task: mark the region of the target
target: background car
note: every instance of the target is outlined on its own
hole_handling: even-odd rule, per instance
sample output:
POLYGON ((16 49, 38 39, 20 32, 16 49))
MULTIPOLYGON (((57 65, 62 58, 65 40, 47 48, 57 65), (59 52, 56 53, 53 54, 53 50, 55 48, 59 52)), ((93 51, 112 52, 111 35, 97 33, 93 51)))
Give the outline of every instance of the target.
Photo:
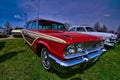
POLYGON ((106 41, 104 41, 104 45, 110 46, 114 47, 116 43, 117 35, 110 33, 100 32, 96 32, 92 27, 88 26, 73 26, 69 28, 69 31, 73 31, 74 32, 87 34, 97 36, 102 38, 106 41))
POLYGON ((17 27, 11 31, 13 36, 16 37, 17 36, 21 36, 21 30, 24 28, 18 27, 17 27))
POLYGON ((6 30, 4 28, 0 27, 0 36, 3 37, 7 36, 6 30))
POLYGON ((117 42, 120 43, 120 33, 116 33, 117 37, 117 42))

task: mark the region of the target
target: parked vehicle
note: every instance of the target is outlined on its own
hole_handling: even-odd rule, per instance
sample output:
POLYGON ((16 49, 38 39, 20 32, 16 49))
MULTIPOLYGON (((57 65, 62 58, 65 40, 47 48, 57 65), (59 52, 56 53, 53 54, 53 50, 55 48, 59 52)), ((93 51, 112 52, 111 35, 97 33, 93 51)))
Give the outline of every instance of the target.
POLYGON ((120 43, 120 33, 115 34, 117 35, 117 42, 120 43))
POLYGON ((0 27, 0 36, 3 37, 7 36, 6 32, 4 28, 0 27))
POLYGON ((68 66, 70 68, 76 66, 81 63, 86 62, 95 62, 98 58, 105 50, 103 44, 103 39, 95 36, 84 34, 80 34, 72 32, 66 31, 64 24, 55 21, 43 19, 34 19, 27 22, 24 29, 22 30, 22 34, 23 38, 37 54, 41 57, 41 61, 43 66, 46 70, 50 70, 54 68, 55 70, 58 67, 63 70, 63 68, 67 68, 68 70, 68 66), (36 24, 37 23, 39 24, 36 24))
POLYGON ((21 30, 24 28, 18 27, 17 27, 11 31, 13 36, 16 37, 17 36, 21 36, 21 30))
POLYGON ((100 37, 104 39, 105 41, 104 40, 104 45, 110 46, 114 47, 116 43, 117 36, 115 34, 102 32, 96 32, 92 27, 86 26, 73 26, 71 27, 70 27, 69 31, 78 32, 76 33, 81 33, 88 34, 100 37))

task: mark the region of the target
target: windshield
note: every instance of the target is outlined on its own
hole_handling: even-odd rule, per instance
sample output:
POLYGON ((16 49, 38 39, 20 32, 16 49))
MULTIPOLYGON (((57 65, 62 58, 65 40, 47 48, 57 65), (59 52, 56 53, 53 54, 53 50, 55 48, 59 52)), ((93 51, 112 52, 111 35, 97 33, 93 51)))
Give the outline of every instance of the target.
POLYGON ((86 30, 89 32, 94 32, 95 30, 94 29, 90 27, 86 27, 86 30))
POLYGON ((82 27, 77 27, 77 31, 84 32, 85 32, 85 29, 82 27))
POLYGON ((56 22, 48 21, 40 21, 39 24, 39 29, 42 30, 60 30, 65 31, 66 29, 64 25, 56 22))
POLYGON ((16 27, 15 30, 20 30, 24 28, 16 27))

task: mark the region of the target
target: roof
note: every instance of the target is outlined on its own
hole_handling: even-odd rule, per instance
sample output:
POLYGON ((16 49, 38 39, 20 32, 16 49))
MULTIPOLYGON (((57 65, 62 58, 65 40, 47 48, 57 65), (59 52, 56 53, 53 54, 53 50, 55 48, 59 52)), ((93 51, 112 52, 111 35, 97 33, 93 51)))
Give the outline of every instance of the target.
POLYGON ((45 19, 41 18, 34 18, 36 19, 32 19, 27 22, 38 20, 43 20, 47 21, 54 22, 58 23, 63 24, 63 23, 52 20, 45 19))

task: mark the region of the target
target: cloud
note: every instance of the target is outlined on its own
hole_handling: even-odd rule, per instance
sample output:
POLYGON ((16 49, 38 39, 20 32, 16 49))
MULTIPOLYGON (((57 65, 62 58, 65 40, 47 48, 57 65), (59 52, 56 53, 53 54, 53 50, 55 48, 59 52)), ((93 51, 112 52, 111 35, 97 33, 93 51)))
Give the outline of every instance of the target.
POLYGON ((112 15, 108 14, 104 14, 105 17, 110 17, 112 15))
POLYGON ((21 18, 20 15, 16 14, 18 15, 14 15, 14 18, 20 19, 21 18))

